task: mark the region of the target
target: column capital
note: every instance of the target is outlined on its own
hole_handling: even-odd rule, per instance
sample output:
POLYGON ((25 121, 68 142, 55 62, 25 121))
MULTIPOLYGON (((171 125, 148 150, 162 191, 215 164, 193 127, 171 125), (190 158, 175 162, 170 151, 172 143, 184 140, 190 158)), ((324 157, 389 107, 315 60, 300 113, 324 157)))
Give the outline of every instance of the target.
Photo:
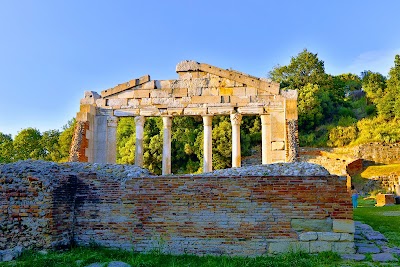
POLYGON ((135 124, 138 125, 139 125, 143 127, 145 122, 145 117, 143 116, 136 116, 135 118, 134 116, 135 124))
POLYGON ((261 114, 260 116, 261 120, 261 124, 264 125, 269 125, 270 123, 270 119, 269 121, 270 115, 265 114, 261 114))
POLYGON ((203 125, 206 126, 210 126, 212 125, 212 121, 213 115, 202 115, 203 121, 203 125))
POLYGON ((171 128, 172 124, 172 116, 162 116, 163 124, 163 128, 171 128))
POLYGON ((240 125, 242 119, 242 115, 239 113, 232 113, 234 114, 230 114, 231 124, 234 125, 240 125))

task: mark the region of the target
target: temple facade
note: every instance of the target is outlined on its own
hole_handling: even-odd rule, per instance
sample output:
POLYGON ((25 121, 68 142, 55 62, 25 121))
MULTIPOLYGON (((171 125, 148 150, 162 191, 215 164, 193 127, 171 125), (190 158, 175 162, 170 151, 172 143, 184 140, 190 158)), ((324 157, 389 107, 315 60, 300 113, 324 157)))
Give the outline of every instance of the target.
POLYGON ((143 129, 146 117, 161 116, 163 121, 163 150, 162 175, 171 174, 171 130, 174 116, 199 116, 203 117, 204 135, 203 172, 212 172, 212 116, 223 115, 230 116, 232 128, 232 167, 240 167, 241 163, 240 136, 240 125, 243 116, 256 115, 260 117, 262 128, 262 163, 289 162, 295 161, 298 157, 297 102, 297 90, 284 91, 279 89, 279 84, 266 79, 259 78, 236 71, 223 69, 206 64, 193 61, 181 61, 176 67, 179 78, 175 80, 151 80, 149 74, 97 93, 92 91, 86 91, 84 97, 80 102, 80 110, 77 114, 77 121, 70 153, 70 161, 75 161, 99 163, 116 163, 116 143, 118 119, 122 117, 135 117, 136 138, 135 164, 143 167, 143 129))

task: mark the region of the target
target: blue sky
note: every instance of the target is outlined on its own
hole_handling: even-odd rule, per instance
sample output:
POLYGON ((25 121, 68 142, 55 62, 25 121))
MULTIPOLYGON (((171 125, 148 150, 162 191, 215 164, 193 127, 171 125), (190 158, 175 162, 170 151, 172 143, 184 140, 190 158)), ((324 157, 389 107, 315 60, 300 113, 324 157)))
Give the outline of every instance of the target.
POLYGON ((86 90, 102 91, 117 84, 147 74, 153 79, 176 79, 175 65, 182 60, 190 59, 224 68, 232 68, 255 76, 264 77, 276 64, 285 65, 305 47, 325 62, 326 73, 337 74, 351 72, 357 74, 364 70, 378 71, 385 75, 393 64, 395 54, 400 54, 400 1, 394 0, 376 1, 367 0, 303 1, 288 0, 270 1, 265 0, 229 1, 208 0, 128 1, 117 0, 113 1, 68 0, 62 1, 26 0, 12 1, 0 0, 0 132, 15 135, 18 131, 32 126, 43 132, 50 129, 59 129, 74 117, 79 108, 79 101, 86 90))

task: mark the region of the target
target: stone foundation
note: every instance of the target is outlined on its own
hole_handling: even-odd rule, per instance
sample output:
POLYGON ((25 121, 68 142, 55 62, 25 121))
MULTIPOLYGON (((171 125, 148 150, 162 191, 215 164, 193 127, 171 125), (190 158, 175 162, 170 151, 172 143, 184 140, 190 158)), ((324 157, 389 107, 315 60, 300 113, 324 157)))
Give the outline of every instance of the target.
MULTIPOLYGON (((35 249, 69 246, 73 244, 82 245, 96 244, 145 252, 156 249, 171 254, 219 254, 252 256, 285 252, 291 250, 301 250, 313 253, 329 250, 341 253, 354 253, 354 230, 353 213, 350 197, 346 189, 346 178, 330 175, 304 175, 301 169, 298 176, 281 176, 269 173, 254 175, 219 176, 210 174, 193 176, 152 176, 145 170, 135 166, 75 163, 58 164, 38 161, 29 161, 12 164, 0 165, 0 205, 3 211, 0 215, 0 249, 8 249, 17 246, 35 249)), ((286 170, 293 165, 281 165, 286 170)))

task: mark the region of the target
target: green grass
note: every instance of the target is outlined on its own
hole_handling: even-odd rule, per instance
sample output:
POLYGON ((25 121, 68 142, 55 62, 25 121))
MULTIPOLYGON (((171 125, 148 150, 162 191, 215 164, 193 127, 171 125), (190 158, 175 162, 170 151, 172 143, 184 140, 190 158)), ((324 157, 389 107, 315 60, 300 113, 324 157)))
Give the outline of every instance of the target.
POLYGON ((383 165, 369 166, 361 173, 361 177, 364 178, 370 178, 378 176, 387 176, 391 174, 400 174, 400 164, 391 164, 387 165, 383 165))
POLYGON ((374 230, 378 231, 385 235, 388 238, 390 246, 391 245, 400 247, 400 205, 387 206, 381 207, 375 207, 375 200, 373 199, 364 200, 360 198, 359 201, 359 207, 354 210, 354 220, 360 221, 372 226, 374 230))
POLYGON ((343 266, 344 262, 348 266, 366 266, 365 263, 355 263, 342 261, 338 255, 334 253, 328 252, 321 253, 317 255, 312 255, 304 253, 289 253, 276 256, 265 256, 253 258, 243 257, 213 256, 202 256, 184 255, 176 256, 157 253, 142 254, 127 251, 102 248, 87 248, 79 247, 63 252, 50 252, 46 255, 42 255, 31 251, 26 252, 16 261, 0 264, 0 266, 5 266, 48 267, 60 267, 64 266, 73 267, 77 267, 86 266, 95 262, 109 262, 114 260, 126 262, 136 267, 156 267, 169 266, 173 267, 184 266, 195 266, 242 267, 265 266, 288 267, 296 266, 297 267, 328 266, 343 266))

